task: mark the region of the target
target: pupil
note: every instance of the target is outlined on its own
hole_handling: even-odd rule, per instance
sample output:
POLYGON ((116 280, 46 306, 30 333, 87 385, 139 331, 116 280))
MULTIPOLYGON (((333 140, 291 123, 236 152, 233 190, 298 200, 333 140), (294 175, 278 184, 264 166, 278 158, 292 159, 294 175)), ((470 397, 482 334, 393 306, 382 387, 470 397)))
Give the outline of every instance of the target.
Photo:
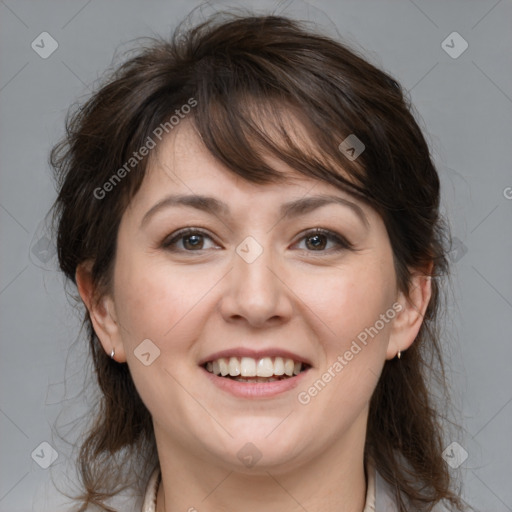
POLYGON ((193 248, 197 248, 201 243, 201 235, 190 235, 184 238, 186 247, 188 245, 193 248), (193 239, 192 243, 189 243, 191 239, 192 241, 193 239), (195 238, 195 242, 194 240, 195 238))
POLYGON ((316 240, 312 245, 313 247, 318 249, 319 247, 322 248, 325 246, 325 239, 323 242, 321 238, 324 235, 314 235, 310 237, 308 237, 308 240, 316 240))

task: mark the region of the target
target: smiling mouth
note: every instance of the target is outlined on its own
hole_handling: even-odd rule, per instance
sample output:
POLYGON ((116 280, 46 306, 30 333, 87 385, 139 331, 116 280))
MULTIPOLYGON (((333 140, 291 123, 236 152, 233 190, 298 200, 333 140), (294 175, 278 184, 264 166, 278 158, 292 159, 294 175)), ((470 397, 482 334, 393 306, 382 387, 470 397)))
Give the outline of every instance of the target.
POLYGON ((248 383, 262 383, 278 381, 292 378, 309 369, 309 365, 305 363, 288 358, 278 357, 265 357, 258 359, 247 357, 231 357, 229 358, 221 358, 211 361, 209 361, 202 365, 205 370, 217 376, 248 383))

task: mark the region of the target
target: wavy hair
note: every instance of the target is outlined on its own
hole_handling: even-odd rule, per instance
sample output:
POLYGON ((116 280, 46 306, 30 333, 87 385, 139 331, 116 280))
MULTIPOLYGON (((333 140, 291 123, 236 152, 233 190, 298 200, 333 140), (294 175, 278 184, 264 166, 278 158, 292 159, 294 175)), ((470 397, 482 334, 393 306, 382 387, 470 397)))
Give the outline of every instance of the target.
MULTIPOLYGON (((439 329, 441 306, 441 277, 448 275, 447 227, 440 213, 440 182, 424 136, 414 117, 412 107, 399 82, 343 44, 308 29, 299 22, 282 16, 236 15, 223 13, 185 31, 181 25, 170 39, 150 38, 110 74, 82 107, 68 113, 65 138, 52 149, 50 160, 58 186, 58 196, 53 206, 60 269, 74 284, 77 265, 93 260, 92 277, 99 294, 109 289, 115 259, 117 234, 122 214, 144 178, 149 157, 143 158, 101 199, 97 191, 132 157, 170 116, 193 98, 197 103, 188 116, 209 152, 234 173, 253 183, 277 182, 283 177, 269 165, 267 156, 275 157, 305 176, 321 180, 360 197, 382 216, 391 242, 398 289, 408 294, 413 270, 432 267, 432 295, 417 339, 401 358, 387 361, 370 402, 365 457, 372 457, 381 476, 394 488, 401 512, 412 509, 425 512, 442 500, 453 510, 464 510, 443 458, 443 417, 429 386, 437 382, 444 398, 446 389, 439 329), (366 148, 356 161, 339 149, 339 144, 354 133, 366 148)), ((105 511, 116 511, 105 502, 127 486, 130 473, 138 476, 131 485, 140 493, 158 458, 150 414, 138 394, 127 366, 110 359, 101 346, 85 310, 83 324, 87 329, 92 365, 101 394, 81 445, 77 461, 83 492, 73 498, 80 502, 80 512, 92 503, 105 511)))

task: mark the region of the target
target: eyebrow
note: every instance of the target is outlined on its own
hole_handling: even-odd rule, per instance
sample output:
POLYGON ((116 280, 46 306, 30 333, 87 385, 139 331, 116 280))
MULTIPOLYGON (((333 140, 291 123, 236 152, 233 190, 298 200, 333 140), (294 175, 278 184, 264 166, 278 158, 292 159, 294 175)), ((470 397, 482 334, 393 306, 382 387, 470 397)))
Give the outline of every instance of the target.
MULTIPOLYGON (((230 210, 227 204, 213 197, 193 194, 195 195, 173 195, 167 196, 158 202, 147 211, 142 220, 140 225, 141 229, 157 212, 170 207, 186 206, 217 215, 230 217, 230 210)), ((280 217, 285 218, 293 218, 306 214, 323 206, 330 204, 339 204, 350 208, 361 220, 369 228, 369 222, 362 208, 357 204, 342 197, 331 195, 317 195, 303 198, 282 204, 279 211, 280 217)))

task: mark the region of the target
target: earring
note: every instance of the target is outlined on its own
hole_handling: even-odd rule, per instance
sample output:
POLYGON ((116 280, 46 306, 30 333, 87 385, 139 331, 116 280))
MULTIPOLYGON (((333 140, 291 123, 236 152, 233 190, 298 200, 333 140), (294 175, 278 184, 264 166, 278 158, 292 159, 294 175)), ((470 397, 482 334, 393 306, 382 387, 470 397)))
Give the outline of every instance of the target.
POLYGON ((113 360, 114 359, 115 351, 115 350, 113 347, 110 355, 110 356, 113 360))
POLYGON ((401 353, 400 349, 397 353, 397 358, 400 359, 401 357, 401 353))

